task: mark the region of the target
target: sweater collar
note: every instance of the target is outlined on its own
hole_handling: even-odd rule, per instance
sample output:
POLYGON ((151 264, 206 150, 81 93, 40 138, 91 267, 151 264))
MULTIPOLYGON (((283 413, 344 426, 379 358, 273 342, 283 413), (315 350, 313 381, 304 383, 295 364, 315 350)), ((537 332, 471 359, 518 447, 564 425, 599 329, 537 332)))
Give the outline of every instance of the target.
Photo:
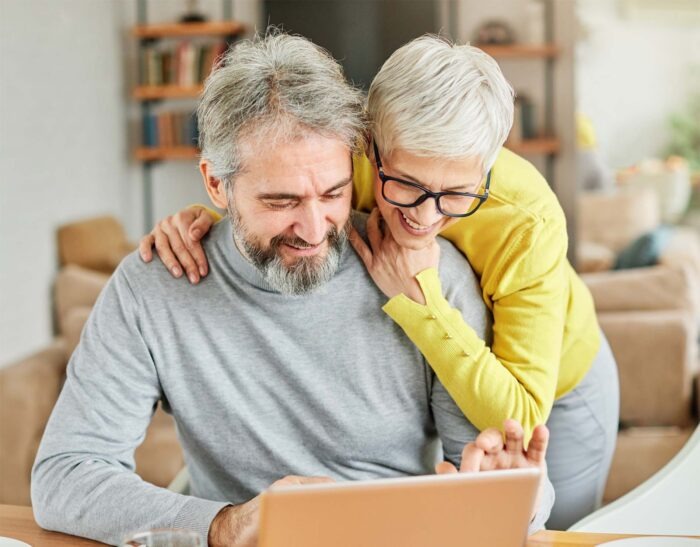
POLYGON ((215 240, 215 244, 220 250, 221 254, 225 257, 228 264, 235 273, 257 288, 270 292, 276 292, 264 279, 262 275, 259 271, 241 252, 238 248, 234 240, 233 229, 229 218, 225 218, 213 227, 211 236, 215 240))
MULTIPOLYGON (((216 224, 212 229, 210 236, 214 241, 220 252, 226 259, 227 265, 238 275, 255 287, 268 292, 279 292, 267 283, 260 272, 239 250, 234 240, 233 231, 230 219, 226 217, 216 224)), ((353 212, 350 220, 364 237, 366 216, 353 212)), ((349 242, 348 243, 341 258, 341 270, 350 253, 354 253, 349 242)))

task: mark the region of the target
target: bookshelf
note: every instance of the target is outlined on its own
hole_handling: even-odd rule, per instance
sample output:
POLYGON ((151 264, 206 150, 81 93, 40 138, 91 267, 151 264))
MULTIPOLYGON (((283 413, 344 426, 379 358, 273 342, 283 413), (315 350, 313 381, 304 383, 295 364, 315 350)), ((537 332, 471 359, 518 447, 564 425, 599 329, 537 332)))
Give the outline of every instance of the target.
POLYGON ((182 38, 200 36, 218 36, 222 37, 238 35, 246 31, 244 25, 235 21, 212 21, 214 22, 191 23, 166 23, 164 24, 138 25, 132 29, 132 35, 138 38, 182 38))
POLYGON ((511 45, 483 45, 478 47, 493 57, 499 59, 510 58, 514 59, 523 58, 539 58, 543 59, 556 57, 559 53, 559 48, 554 44, 515 44, 511 45))
MULTIPOLYGON (((488 54, 498 60, 511 60, 516 61, 541 60, 546 62, 546 83, 547 89, 545 95, 545 101, 549 104, 553 100, 549 86, 553 64, 560 52, 559 46, 553 43, 531 44, 516 43, 505 45, 476 45, 488 54)), ((527 138, 522 136, 511 134, 505 146, 517 154, 529 156, 553 156, 559 153, 561 147, 559 139, 550 135, 552 130, 550 117, 551 113, 548 110, 545 123, 544 136, 540 136, 527 138)), ((522 126, 518 118, 514 124, 513 131, 522 131, 522 126)), ((547 179, 551 180, 551 162, 548 161, 548 168, 547 179)), ((523 115, 516 106, 516 117, 523 115)))
POLYGON ((195 99, 202 93, 204 80, 211 67, 230 44, 246 31, 246 26, 232 18, 232 5, 230 0, 222 0, 222 16, 220 20, 185 22, 150 23, 148 19, 148 0, 137 0, 137 23, 131 30, 131 35, 137 42, 139 65, 138 80, 131 93, 132 100, 140 104, 140 119, 141 137, 133 152, 133 159, 141 164, 144 211, 143 215, 144 229, 150 230, 153 223, 153 168, 157 163, 167 161, 192 161, 198 158, 198 150, 195 145, 196 125, 192 117, 186 114, 193 111, 194 107, 178 112, 175 107, 175 101, 195 99))
POLYGON ((147 162, 174 160, 193 160, 198 158, 199 152, 198 148, 194 146, 161 146, 157 147, 140 147, 135 150, 134 155, 138 161, 147 162))
MULTIPOLYGON (((574 264, 576 240, 576 165, 574 56, 576 33, 575 0, 501 0, 493 5, 479 0, 461 0, 454 10, 445 13, 454 15, 452 31, 464 42, 478 35, 480 27, 490 21, 502 22, 513 31, 514 43, 499 45, 475 44, 497 60, 508 80, 514 83, 516 92, 520 91, 513 131, 504 146, 531 161, 542 171, 558 198, 567 218, 567 227, 569 238, 569 258, 574 264)), ((447 27, 451 21, 443 21, 447 27)))
POLYGON ((512 142, 505 144, 507 148, 520 155, 553 155, 558 153, 560 149, 560 144, 559 139, 552 137, 540 137, 542 138, 525 139, 521 141, 512 142))
POLYGON ((169 85, 151 86, 153 85, 139 85, 133 89, 133 98, 140 101, 149 100, 175 99, 182 98, 195 98, 199 96, 203 89, 202 85, 189 86, 169 85))

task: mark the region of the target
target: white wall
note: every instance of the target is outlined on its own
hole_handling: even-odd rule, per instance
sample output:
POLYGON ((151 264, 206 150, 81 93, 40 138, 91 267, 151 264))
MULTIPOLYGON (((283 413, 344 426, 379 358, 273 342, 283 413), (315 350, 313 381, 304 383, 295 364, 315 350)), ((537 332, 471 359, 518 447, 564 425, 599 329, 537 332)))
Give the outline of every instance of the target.
POLYGON ((700 93, 700 26, 691 22, 686 23, 627 19, 621 16, 614 0, 579 0, 577 7, 582 26, 583 36, 578 48, 576 81, 579 109, 591 118, 597 131, 600 150, 610 166, 619 167, 630 165, 646 157, 654 157, 662 153, 669 141, 668 120, 670 114, 683 108, 693 90, 700 93))
MULTIPOLYGON (((0 367, 46 345, 52 337, 51 288, 57 269, 55 228, 63 223, 102 214, 113 214, 123 222, 131 239, 137 239, 143 231, 141 169, 130 157, 136 143, 133 135, 139 109, 129 98, 134 83, 136 47, 128 31, 136 21, 136 0, 0 0, 0 367)), ((188 162, 166 162, 154 168, 155 217, 162 217, 190 203, 206 200, 194 161, 188 162)), ((148 0, 150 21, 175 20, 184 10, 185 0, 148 0)), ((255 26, 258 15, 257 0, 232 0, 234 15, 255 26)), ((221 18, 222 0, 202 0, 199 5, 211 18, 221 18)))
POLYGON ((120 216, 127 207, 126 148, 120 25, 115 3, 90 0, 65 0, 58 2, 35 0, 2 0, 0 6, 0 365, 46 344, 51 338, 50 290, 56 267, 55 227, 61 223, 87 216, 108 213, 120 216))

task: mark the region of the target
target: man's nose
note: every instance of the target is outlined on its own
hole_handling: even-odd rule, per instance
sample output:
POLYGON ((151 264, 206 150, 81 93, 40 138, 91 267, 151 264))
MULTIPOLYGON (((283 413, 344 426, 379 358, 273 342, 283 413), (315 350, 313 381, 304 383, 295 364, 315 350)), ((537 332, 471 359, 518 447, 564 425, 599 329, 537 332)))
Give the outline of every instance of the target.
POLYGON ((321 243, 325 238, 327 231, 327 220, 321 205, 313 202, 307 202, 300 209, 298 218, 294 230, 295 234, 311 245, 315 245, 321 243))

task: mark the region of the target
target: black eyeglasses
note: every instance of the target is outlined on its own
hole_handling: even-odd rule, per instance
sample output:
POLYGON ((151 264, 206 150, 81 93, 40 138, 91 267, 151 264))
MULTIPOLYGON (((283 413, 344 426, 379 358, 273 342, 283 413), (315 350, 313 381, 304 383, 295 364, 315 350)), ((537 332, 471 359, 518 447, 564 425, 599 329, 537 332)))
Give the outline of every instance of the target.
POLYGON ((488 198, 490 185, 491 171, 488 172, 483 194, 447 191, 443 192, 433 192, 414 182, 394 177, 388 176, 384 173, 381 160, 376 142, 373 142, 376 163, 380 179, 382 183, 382 196, 387 202, 400 207, 408 208, 417 207, 430 198, 435 199, 437 210, 445 216, 462 218, 473 215, 488 198))

